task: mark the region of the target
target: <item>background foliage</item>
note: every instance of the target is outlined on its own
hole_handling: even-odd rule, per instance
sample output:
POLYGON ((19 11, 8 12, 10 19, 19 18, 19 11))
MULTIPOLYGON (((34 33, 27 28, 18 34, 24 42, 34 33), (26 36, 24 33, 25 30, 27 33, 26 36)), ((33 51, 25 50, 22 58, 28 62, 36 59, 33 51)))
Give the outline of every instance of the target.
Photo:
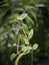
MULTIPOLYGON (((13 61, 10 60, 10 58, 12 53, 16 53, 16 46, 18 41, 16 40, 18 40, 17 35, 19 30, 21 35, 22 33, 23 35, 21 28, 22 25, 20 25, 19 20, 23 20, 23 24, 24 22, 23 26, 27 35, 28 35, 28 34, 31 28, 32 29, 33 27, 34 33, 33 37, 29 40, 31 43, 32 46, 34 43, 38 43, 39 47, 35 52, 34 50, 34 59, 33 60, 35 65, 36 63, 36 65, 40 63, 41 59, 47 57, 45 58, 49 58, 49 8, 48 4, 49 6, 48 0, 41 0, 43 1, 38 0, 34 1, 36 0, 1 0, 0 3, 0 51, 1 63, 0 64, 3 65, 3 64, 8 65, 13 65, 15 61, 16 58, 15 57, 13 61), (46 6, 42 6, 36 5, 40 3, 42 3, 46 6)), ((22 65, 26 65, 24 64, 28 65, 32 64, 32 57, 31 59, 32 55, 30 54, 29 54, 25 56, 20 60, 19 64, 22 65)), ((23 42, 25 41, 20 41, 23 42)))

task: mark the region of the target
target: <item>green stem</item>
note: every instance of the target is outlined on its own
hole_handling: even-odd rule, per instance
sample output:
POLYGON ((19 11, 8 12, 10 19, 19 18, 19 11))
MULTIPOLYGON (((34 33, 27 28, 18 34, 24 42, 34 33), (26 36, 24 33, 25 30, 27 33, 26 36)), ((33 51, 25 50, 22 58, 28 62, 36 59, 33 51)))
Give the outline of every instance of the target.
POLYGON ((20 59, 24 54, 25 56, 25 52, 29 50, 27 48, 25 51, 18 56, 15 62, 15 65, 18 65, 20 59))

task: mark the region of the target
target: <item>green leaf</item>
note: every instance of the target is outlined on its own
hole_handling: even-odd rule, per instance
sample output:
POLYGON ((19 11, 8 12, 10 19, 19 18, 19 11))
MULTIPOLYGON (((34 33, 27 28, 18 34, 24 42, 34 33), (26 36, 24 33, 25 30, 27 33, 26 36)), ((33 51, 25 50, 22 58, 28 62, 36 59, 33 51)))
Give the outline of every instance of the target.
POLYGON ((33 36, 33 34, 34 32, 32 28, 28 35, 28 37, 30 40, 33 36))
POLYGON ((10 23, 10 24, 18 22, 17 16, 18 18, 19 15, 18 14, 14 14, 10 16, 6 21, 10 23))
POLYGON ((16 8, 13 10, 18 11, 24 11, 24 9, 19 7, 20 8, 16 8))
POLYGON ((30 33, 29 32, 28 26, 25 24, 23 24, 23 28, 24 28, 26 34, 30 33))
POLYGON ((27 17, 27 13, 25 13, 21 14, 21 15, 16 18, 21 21, 27 17))
POLYGON ((33 50, 36 50, 38 48, 38 44, 36 42, 33 46, 33 50))
POLYGON ((29 5, 27 5, 26 7, 25 5, 25 10, 28 10, 26 11, 31 10, 33 10, 31 9, 35 10, 37 9, 33 6, 29 5))
MULTIPOLYGON (((1 7, 8 7, 9 6, 6 2, 6 5, 5 3, 0 6, 1 7)), ((3 2, 2 1, 2 3, 3 3, 3 2)))
POLYGON ((37 20, 35 12, 31 11, 30 12, 32 16, 33 16, 35 20, 37 20))
POLYGON ((26 45, 29 44, 28 38, 27 40, 25 37, 23 39, 26 45))
POLYGON ((10 32, 11 32, 11 28, 9 27, 5 28, 1 33, 0 31, 0 37, 3 36, 4 36, 10 32))
POLYGON ((10 57, 10 60, 13 60, 16 56, 18 54, 12 53, 10 57))
POLYGON ((33 24, 34 24, 34 22, 30 16, 27 16, 25 19, 33 24))
POLYGON ((28 47, 24 46, 21 48, 21 51, 25 51, 27 48, 28 47))
POLYGON ((1 32, 0 33, 0 37, 3 36, 4 36, 10 33, 12 31, 17 29, 15 28, 8 27, 6 28, 1 32))

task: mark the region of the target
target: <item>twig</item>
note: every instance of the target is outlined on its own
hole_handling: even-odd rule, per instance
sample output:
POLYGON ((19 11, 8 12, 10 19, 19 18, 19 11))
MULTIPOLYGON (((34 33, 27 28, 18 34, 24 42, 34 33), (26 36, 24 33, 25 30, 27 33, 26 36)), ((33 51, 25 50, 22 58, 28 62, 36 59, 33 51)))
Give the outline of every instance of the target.
POLYGON ((18 32, 18 38, 17 49, 17 54, 19 54, 19 50, 20 40, 20 34, 18 32))

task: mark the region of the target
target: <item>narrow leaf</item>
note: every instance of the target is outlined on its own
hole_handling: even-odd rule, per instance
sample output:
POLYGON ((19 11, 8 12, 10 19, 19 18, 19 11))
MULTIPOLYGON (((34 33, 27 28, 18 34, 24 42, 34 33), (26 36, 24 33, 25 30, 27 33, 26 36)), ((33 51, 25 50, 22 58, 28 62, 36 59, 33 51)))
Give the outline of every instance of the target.
POLYGON ((16 30, 18 29, 15 28, 8 27, 6 28, 1 32, 0 33, 0 37, 4 36, 10 33, 11 31, 16 30))
POLYGON ((16 18, 21 21, 27 17, 27 13, 25 13, 21 14, 21 15, 16 18))
POLYGON ((17 16, 18 17, 20 15, 16 14, 13 14, 13 15, 9 17, 6 21, 10 23, 11 24, 17 22, 18 22, 17 16))
POLYGON ((10 32, 11 32, 12 29, 8 27, 6 28, 1 32, 0 33, 0 37, 3 36, 4 36, 10 32))
POLYGON ((33 36, 33 34, 34 32, 32 28, 28 35, 28 37, 30 40, 33 36))
POLYGON ((27 16, 25 19, 33 24, 34 24, 34 22, 31 18, 30 16, 27 16))
POLYGON ((35 20, 37 20, 35 12, 31 11, 30 12, 32 16, 33 16, 35 20))
POLYGON ((25 9, 28 10, 33 10, 31 9, 35 10, 37 9, 33 6, 29 5, 30 6, 25 6, 25 9))

